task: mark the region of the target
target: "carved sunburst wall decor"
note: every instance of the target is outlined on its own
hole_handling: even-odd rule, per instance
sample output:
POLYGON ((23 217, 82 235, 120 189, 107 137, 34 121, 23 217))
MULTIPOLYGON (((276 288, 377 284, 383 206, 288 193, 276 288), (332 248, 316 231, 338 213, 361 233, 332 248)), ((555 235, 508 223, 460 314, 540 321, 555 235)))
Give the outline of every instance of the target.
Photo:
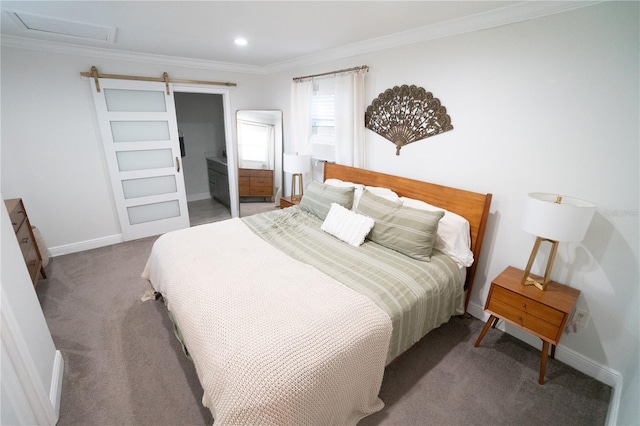
POLYGON ((433 97, 432 93, 414 85, 402 85, 388 89, 379 95, 365 111, 365 127, 382 136, 396 145, 396 155, 400 155, 400 149, 407 144, 433 136, 453 129, 450 118, 445 107, 441 105, 440 100, 433 97))

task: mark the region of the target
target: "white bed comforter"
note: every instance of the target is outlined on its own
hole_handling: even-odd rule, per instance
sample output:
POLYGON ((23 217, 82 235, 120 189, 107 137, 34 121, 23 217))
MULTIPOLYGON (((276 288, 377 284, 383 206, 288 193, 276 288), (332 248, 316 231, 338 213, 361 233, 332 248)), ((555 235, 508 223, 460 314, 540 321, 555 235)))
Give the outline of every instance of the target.
POLYGON ((204 391, 203 404, 211 409, 216 424, 321 425, 354 425, 362 418, 381 409, 384 403, 378 398, 392 329, 390 317, 366 297, 350 289, 308 265, 292 259, 255 235, 239 218, 164 234, 156 241, 143 274, 156 290, 163 294, 178 326, 194 363, 204 391))

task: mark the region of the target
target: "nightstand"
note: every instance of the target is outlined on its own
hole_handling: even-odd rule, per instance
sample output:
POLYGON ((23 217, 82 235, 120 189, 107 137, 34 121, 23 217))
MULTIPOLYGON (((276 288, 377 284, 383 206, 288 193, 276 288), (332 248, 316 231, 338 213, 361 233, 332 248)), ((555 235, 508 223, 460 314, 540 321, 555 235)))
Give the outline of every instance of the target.
POLYGON ((300 201, 300 199, 293 199, 290 197, 281 197, 280 200, 280 207, 281 209, 293 206, 294 205, 298 205, 300 201))
POLYGON ((542 291, 533 286, 525 286, 521 284, 524 271, 510 266, 492 281, 490 289, 485 306, 485 311, 491 314, 482 330, 474 346, 478 347, 491 326, 495 328, 497 321, 501 319, 522 329, 540 338, 543 342, 539 378, 539 383, 543 384, 547 360, 549 353, 549 344, 551 344, 551 359, 555 354, 555 348, 561 337, 569 317, 577 301, 580 291, 552 281, 548 283, 546 291, 542 291))

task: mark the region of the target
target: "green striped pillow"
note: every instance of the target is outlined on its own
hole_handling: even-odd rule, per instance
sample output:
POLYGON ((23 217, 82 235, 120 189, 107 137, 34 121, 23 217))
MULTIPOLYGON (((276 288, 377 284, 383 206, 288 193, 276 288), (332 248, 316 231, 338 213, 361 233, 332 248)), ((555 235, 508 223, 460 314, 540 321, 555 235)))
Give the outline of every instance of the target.
POLYGON ((314 181, 313 180, 305 190, 304 194, 299 204, 301 209, 310 213, 324 221, 330 209, 332 203, 337 203, 348 209, 352 207, 355 187, 339 187, 327 185, 314 181))
POLYGON ((411 208, 375 195, 365 189, 356 208, 356 212, 375 219, 375 225, 368 237, 372 241, 418 260, 428 261, 430 260, 439 220, 444 216, 444 211, 430 211, 411 208))

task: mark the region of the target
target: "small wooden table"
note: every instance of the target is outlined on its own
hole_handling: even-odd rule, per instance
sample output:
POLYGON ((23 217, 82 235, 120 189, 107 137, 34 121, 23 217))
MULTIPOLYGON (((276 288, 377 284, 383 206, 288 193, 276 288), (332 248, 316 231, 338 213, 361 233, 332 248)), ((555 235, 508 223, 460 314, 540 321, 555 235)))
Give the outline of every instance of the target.
POLYGON ((547 360, 549 353, 549 344, 551 344, 551 358, 555 357, 555 349, 561 337, 566 324, 579 296, 580 291, 552 281, 549 282, 545 291, 541 291, 534 286, 525 286, 521 284, 524 271, 510 266, 492 281, 490 290, 485 305, 485 311, 491 314, 482 330, 474 346, 478 347, 491 326, 495 327, 500 318, 540 338, 543 342, 539 378, 539 383, 543 385, 547 360))
POLYGON ((299 204, 300 200, 301 199, 293 199, 289 196, 290 197, 281 197, 280 200, 280 207, 281 209, 293 206, 299 204))

